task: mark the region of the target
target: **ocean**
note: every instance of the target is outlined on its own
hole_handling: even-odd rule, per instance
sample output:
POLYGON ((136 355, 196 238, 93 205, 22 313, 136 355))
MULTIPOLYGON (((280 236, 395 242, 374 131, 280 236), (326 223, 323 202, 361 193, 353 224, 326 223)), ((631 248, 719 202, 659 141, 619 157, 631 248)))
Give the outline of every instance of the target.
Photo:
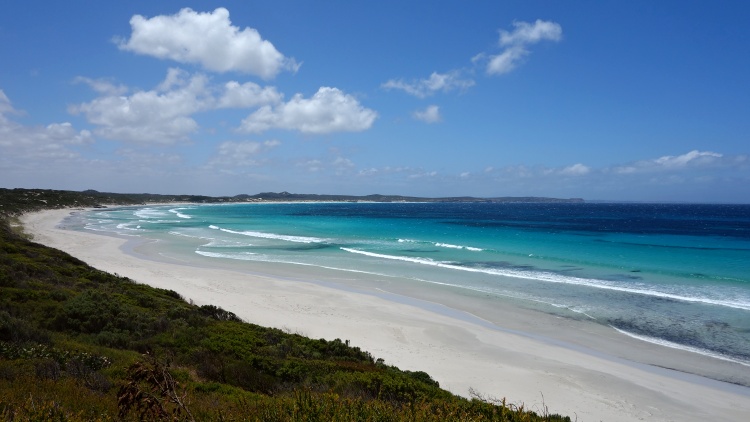
MULTIPOLYGON (((409 285, 412 290, 446 289, 469 297, 480 296, 502 307, 505 303, 561 317, 596 323, 637 339, 750 366, 750 205, 566 203, 358 203, 259 203, 208 205, 124 207, 78 213, 66 223, 69 228, 155 240, 151 246, 188 261, 252 269, 261 262, 293 268, 299 273, 310 267, 341 273, 353 281, 380 278, 392 285, 409 285)), ((463 309, 471 312, 470 300, 463 309)))

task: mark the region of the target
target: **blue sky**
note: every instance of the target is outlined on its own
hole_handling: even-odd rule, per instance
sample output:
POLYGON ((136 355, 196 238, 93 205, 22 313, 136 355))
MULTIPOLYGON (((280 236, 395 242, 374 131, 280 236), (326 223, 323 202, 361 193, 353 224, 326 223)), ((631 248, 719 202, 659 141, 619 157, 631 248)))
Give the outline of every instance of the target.
POLYGON ((82 2, 27 1, 4 4, 0 29, 0 187, 226 195, 284 190, 297 193, 369 194, 580 197, 592 200, 726 202, 750 202, 750 25, 746 24, 750 3, 743 1, 456 1, 388 1, 82 2))

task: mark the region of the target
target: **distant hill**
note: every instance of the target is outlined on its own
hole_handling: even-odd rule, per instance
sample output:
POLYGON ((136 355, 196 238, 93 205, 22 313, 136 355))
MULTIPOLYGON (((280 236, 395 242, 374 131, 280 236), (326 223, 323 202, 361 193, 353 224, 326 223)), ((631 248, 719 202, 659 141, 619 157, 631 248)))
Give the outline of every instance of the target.
POLYGON ((576 198, 565 199, 540 197, 496 197, 492 198, 456 197, 429 198, 408 196, 375 194, 364 196, 317 194, 297 194, 286 192, 264 192, 253 195, 243 194, 232 196, 221 196, 217 197, 198 195, 172 195, 141 193, 118 193, 100 192, 95 190, 75 191, 40 189, 10 189, 0 188, 0 214, 14 215, 22 212, 54 208, 79 207, 103 207, 107 205, 137 205, 153 203, 226 203, 251 202, 283 202, 288 201, 311 202, 415 202, 456 203, 460 202, 473 203, 583 203, 584 199, 576 198))

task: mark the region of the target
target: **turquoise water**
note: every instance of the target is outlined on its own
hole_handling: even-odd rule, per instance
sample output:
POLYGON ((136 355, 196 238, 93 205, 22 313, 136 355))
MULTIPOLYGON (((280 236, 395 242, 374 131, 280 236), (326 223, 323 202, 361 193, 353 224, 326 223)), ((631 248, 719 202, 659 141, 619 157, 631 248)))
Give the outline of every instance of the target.
POLYGON ((94 211, 80 215, 79 229, 162 240, 157 246, 192 257, 249 266, 258 261, 322 267, 349 273, 375 274, 428 289, 440 284, 489 295, 501 302, 508 299, 551 314, 594 321, 641 339, 750 365, 750 205, 590 204, 427 204, 405 203, 302 203, 298 204, 242 204, 128 208, 94 211))

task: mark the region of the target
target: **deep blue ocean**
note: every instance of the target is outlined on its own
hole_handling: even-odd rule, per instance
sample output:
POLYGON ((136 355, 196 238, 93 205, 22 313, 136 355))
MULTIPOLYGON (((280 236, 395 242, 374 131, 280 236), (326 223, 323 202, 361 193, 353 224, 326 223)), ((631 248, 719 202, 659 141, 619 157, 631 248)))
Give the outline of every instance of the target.
POLYGON ((159 206, 97 210, 82 214, 79 228, 161 240, 159 246, 200 259, 239 263, 250 267, 257 261, 321 267, 356 274, 373 274, 430 288, 449 286, 496 297, 499 302, 510 300, 546 313, 594 321, 639 339, 750 365, 750 205, 622 204, 596 203, 568 204, 370 203, 270 203, 213 205, 159 206))

